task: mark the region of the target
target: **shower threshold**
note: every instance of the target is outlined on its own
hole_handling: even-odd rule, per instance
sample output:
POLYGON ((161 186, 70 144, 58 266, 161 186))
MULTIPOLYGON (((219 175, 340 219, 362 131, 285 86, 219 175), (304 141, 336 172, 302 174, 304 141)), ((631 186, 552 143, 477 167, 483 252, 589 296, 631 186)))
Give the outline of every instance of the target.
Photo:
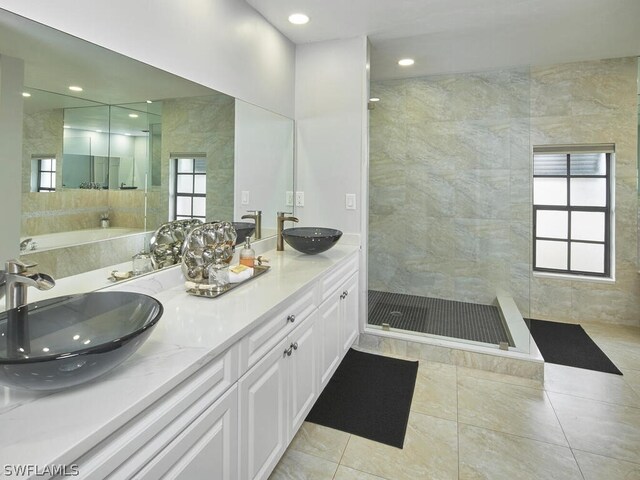
POLYGON ((369 290, 368 295, 368 305, 369 309, 368 320, 369 325, 375 325, 387 329, 401 330, 489 344, 515 347, 514 343, 498 306, 478 304, 420 296, 369 290))

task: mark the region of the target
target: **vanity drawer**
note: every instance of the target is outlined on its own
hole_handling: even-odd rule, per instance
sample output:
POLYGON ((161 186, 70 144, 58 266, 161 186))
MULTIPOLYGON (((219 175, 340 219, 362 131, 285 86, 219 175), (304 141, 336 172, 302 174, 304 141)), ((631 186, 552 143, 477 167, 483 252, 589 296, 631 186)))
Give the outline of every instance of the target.
POLYGON ((238 379, 238 345, 212 360, 108 437, 76 461, 83 478, 130 478, 169 444, 188 426, 220 398, 238 379))
POLYGON ((355 254, 343 263, 336 267, 325 275, 320 281, 321 293, 321 301, 325 300, 344 283, 344 281, 359 269, 359 256, 355 254))
POLYGON ((307 318, 317 307, 315 288, 311 287, 297 293, 288 300, 287 305, 280 308, 273 314, 269 314, 261 324, 242 339, 240 343, 240 372, 241 376, 256 363, 280 341, 307 318))

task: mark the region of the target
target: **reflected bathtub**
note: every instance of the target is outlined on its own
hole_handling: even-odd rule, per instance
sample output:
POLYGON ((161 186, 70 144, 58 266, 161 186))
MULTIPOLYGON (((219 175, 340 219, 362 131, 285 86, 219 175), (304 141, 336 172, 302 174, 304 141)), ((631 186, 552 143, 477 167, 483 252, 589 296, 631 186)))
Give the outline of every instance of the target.
POLYGON ((21 255, 27 255, 31 253, 40 252, 53 249, 86 244, 136 234, 143 233, 143 229, 112 227, 110 228, 102 228, 78 230, 39 235, 28 237, 21 237, 21 242, 30 238, 36 244, 36 248, 32 250, 30 244, 26 250, 21 252, 21 255))

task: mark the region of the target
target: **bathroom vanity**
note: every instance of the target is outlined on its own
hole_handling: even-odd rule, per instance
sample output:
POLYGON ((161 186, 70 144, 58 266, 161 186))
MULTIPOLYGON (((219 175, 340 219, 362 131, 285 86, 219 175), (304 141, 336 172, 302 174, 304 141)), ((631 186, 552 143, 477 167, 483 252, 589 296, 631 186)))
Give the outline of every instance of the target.
POLYGON ((83 386, 47 395, 0 388, 0 457, 4 465, 76 466, 80 478, 116 478, 157 479, 161 478, 264 479, 268 477, 341 360, 358 335, 358 282, 359 246, 339 245, 321 255, 305 255, 290 251, 265 253, 271 260, 270 272, 214 300, 187 295, 179 266, 109 288, 113 290, 134 291, 151 295, 161 301, 165 313, 148 340, 132 357, 109 374, 83 386))

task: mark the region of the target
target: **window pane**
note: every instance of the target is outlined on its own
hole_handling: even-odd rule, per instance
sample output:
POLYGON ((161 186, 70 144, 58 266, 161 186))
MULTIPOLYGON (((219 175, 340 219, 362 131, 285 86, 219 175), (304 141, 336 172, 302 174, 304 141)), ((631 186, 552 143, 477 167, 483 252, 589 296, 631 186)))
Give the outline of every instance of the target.
POLYGON ((568 239, 568 212, 565 211, 537 210, 536 227, 536 237, 543 237, 564 239, 568 239))
POLYGON ((186 216, 191 217, 191 197, 182 197, 178 196, 176 200, 176 216, 186 216))
POLYGON ((566 154, 536 154, 534 157, 534 175, 567 175, 567 158, 566 154))
POLYGON ((195 188, 194 193, 203 194, 207 193, 206 192, 206 175, 195 175, 195 188))
POLYGON ((602 212, 580 212, 574 211, 571 215, 571 238, 575 240, 605 241, 605 214, 602 212))
POLYGON ((570 175, 606 175, 606 154, 602 153, 589 153, 585 154, 574 154, 570 155, 570 175))
POLYGON ((604 273, 604 245, 600 244, 589 244, 572 242, 571 247, 571 270, 599 273, 604 273))
POLYGON ((206 173, 206 165, 207 163, 206 158, 196 158, 195 161, 195 172, 198 173, 206 173))
POLYGON ((53 188, 55 187, 56 179, 56 173, 54 172, 52 173, 51 174, 51 188, 53 188))
POLYGON ((534 204, 539 205, 566 205, 567 197, 567 180, 563 178, 534 178, 534 204))
POLYGON ((189 159, 181 158, 177 160, 177 171, 180 173, 189 173, 193 172, 193 159, 189 159))
POLYGON ((206 199, 202 197, 194 197, 193 200, 193 216, 205 217, 206 213, 206 199))
POLYGON ((193 175, 177 175, 177 193, 193 193, 193 175))
POLYGON ((54 158, 55 159, 50 159, 51 165, 51 170, 54 171, 56 170, 56 159, 54 158))
POLYGON ((47 188, 51 188, 52 185, 51 180, 51 173, 45 172, 41 172, 40 180, 41 184, 41 187, 47 188))
POLYGON ((50 171, 52 170, 51 165, 51 159, 42 159, 41 162, 41 170, 46 171, 50 171))
POLYGON ((602 207, 606 206, 606 178, 573 178, 570 180, 571 184, 571 206, 598 206, 602 207))
POLYGON ((540 268, 548 268, 566 270, 567 268, 567 242, 536 240, 536 263, 535 267, 540 268))

